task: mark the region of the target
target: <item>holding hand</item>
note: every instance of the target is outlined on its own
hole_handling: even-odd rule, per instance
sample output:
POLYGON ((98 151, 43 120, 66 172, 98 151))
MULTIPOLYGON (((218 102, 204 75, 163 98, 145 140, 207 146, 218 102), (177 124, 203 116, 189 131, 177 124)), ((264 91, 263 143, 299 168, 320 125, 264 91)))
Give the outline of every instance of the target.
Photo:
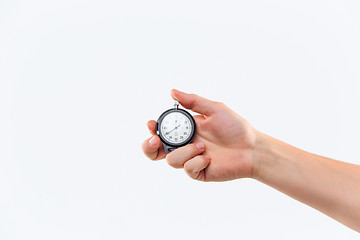
POLYGON ((172 98, 179 101, 182 106, 200 114, 193 116, 197 126, 197 134, 194 139, 193 143, 174 150, 171 154, 166 154, 159 138, 155 132, 156 121, 152 120, 148 122, 148 127, 153 136, 143 142, 142 148, 146 156, 153 160, 166 159, 169 165, 175 168, 184 168, 185 171, 191 178, 203 181, 223 181, 246 177, 253 177, 256 173, 258 165, 253 158, 257 134, 248 122, 223 104, 209 100, 193 94, 188 94, 172 89, 171 94, 172 98))

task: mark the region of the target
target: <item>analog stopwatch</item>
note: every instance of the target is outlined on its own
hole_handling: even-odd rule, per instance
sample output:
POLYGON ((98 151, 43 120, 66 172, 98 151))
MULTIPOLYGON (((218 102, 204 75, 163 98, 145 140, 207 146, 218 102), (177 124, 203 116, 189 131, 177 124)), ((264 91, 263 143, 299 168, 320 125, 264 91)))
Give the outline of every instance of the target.
POLYGON ((175 149, 186 145, 192 142, 195 136, 196 130, 196 125, 194 119, 190 113, 185 110, 179 108, 179 101, 175 100, 174 108, 168 110, 161 114, 157 121, 156 128, 156 132, 160 139, 163 144, 165 152, 168 154, 175 149))

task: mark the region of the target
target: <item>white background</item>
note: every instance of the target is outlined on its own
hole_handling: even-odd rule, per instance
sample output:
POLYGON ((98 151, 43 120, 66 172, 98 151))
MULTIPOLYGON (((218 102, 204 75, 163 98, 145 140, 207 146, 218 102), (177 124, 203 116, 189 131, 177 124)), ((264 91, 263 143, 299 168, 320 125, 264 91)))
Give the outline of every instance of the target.
POLYGON ((140 147, 142 141, 149 136, 146 126, 147 119, 155 119, 173 104, 169 92, 172 87, 225 103, 245 118, 257 129, 305 150, 344 161, 360 164, 359 152, 360 54, 360 4, 358 0, 252 1, 81 1, 77 0, 57 1, 2 1, 0 5, 0 240, 25 239, 219 239, 355 239, 358 234, 320 213, 254 180, 245 179, 221 183, 205 183, 193 181, 181 170, 172 169, 164 161, 153 162, 145 158, 140 147))

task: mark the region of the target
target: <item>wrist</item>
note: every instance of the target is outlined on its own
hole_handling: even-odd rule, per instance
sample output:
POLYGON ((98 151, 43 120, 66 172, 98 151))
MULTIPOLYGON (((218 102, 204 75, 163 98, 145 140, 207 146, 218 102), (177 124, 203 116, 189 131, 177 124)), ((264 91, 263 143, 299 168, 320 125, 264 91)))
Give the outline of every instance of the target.
POLYGON ((274 160, 274 156, 271 150, 272 148, 271 149, 272 138, 260 132, 255 130, 256 136, 255 146, 253 152, 253 162, 254 166, 253 169, 252 178, 261 181, 263 181, 268 167, 275 162, 274 160))

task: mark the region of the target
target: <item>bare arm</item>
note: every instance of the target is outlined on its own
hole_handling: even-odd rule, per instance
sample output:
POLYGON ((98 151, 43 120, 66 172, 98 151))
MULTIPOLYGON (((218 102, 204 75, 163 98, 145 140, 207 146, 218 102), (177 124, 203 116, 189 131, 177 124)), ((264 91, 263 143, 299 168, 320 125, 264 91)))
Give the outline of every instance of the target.
POLYGON ((146 156, 153 160, 159 160, 165 158, 169 165, 175 168, 183 168, 191 178, 202 181, 225 181, 243 178, 253 178, 278 190, 322 212, 356 231, 360 232, 360 166, 346 163, 315 155, 296 148, 257 131, 243 118, 222 103, 212 101, 193 94, 188 94, 173 89, 171 93, 173 98, 179 100, 182 106, 200 114, 194 117, 198 131, 193 143, 177 149, 166 155, 159 138, 155 133, 155 121, 148 121, 148 127, 153 136, 143 142, 142 148, 146 156))
POLYGON ((303 151, 271 137, 261 133, 257 133, 257 142, 254 157, 259 164, 254 178, 318 210, 349 227, 360 232, 360 166, 338 161, 323 157, 303 151))

